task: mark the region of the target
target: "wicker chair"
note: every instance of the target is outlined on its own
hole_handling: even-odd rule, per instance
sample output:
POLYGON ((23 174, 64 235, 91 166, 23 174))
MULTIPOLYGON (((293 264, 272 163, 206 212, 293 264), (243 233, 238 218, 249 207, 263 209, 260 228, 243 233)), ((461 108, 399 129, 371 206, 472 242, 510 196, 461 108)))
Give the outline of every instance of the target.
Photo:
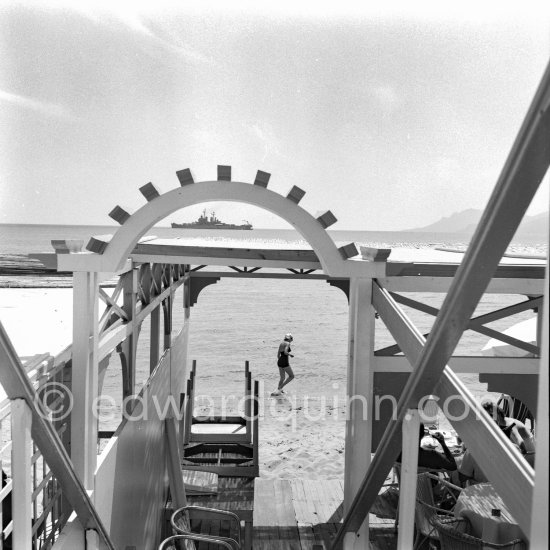
POLYGON ((182 534, 170 536, 159 544, 158 550, 196 550, 195 542, 207 542, 210 549, 211 545, 227 550, 233 550, 233 547, 228 543, 209 536, 194 534, 182 534))
POLYGON ((419 549, 426 540, 431 539, 436 541, 440 539, 433 521, 441 516, 449 517, 453 515, 452 511, 447 509, 443 509, 437 506, 434 496, 434 486, 433 481, 436 481, 438 486, 443 488, 445 492, 448 492, 456 498, 455 492, 460 492, 460 488, 442 479, 436 475, 429 473, 420 473, 417 479, 417 488, 415 514, 416 535, 413 549, 419 549))
POLYGON ((188 505, 177 510, 171 515, 171 525, 176 535, 199 535, 206 538, 200 540, 210 540, 216 543, 223 543, 232 550, 241 550, 240 527, 240 519, 235 513, 228 511, 204 507, 188 505), (192 523, 193 519, 204 520, 228 521, 229 525, 228 536, 214 535, 209 535, 192 532, 192 523))
POLYGON ((432 518, 432 523, 438 532, 441 550, 483 550, 488 548, 504 550, 526 550, 526 543, 520 539, 516 539, 502 544, 492 543, 488 542, 469 534, 470 524, 465 518, 440 518, 436 516, 432 518))

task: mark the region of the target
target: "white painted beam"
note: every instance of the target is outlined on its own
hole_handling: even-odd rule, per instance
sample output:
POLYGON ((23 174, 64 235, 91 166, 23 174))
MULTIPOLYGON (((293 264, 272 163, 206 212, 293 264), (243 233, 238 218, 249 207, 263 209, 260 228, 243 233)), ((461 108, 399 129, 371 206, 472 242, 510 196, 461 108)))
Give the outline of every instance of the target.
POLYGON ((399 524, 398 533, 397 550, 409 550, 412 548, 414 539, 414 531, 418 465, 419 440, 420 418, 418 409, 410 409, 407 413, 403 421, 402 438, 402 454, 401 471, 399 493, 399 524))
MULTIPOLYGON (((462 356, 455 356, 450 359, 449 366, 454 372, 458 373, 481 374, 479 373, 494 374, 528 374, 533 375, 539 373, 539 359, 526 357, 522 358, 462 356)), ((412 372, 412 367, 406 356, 374 356, 374 372, 412 372)))
MULTIPOLYGON (((378 280, 381 286, 390 291, 397 292, 422 292, 447 293, 449 290, 453 281, 453 277, 431 277, 396 276, 392 277, 380 277, 378 280)), ((545 284, 543 279, 508 278, 506 279, 491 279, 484 293, 493 294, 518 294, 535 296, 544 294, 545 284)))
POLYGON ((98 394, 98 273, 75 273, 73 277, 74 284, 73 291, 73 337, 72 360, 72 392, 74 400, 71 416, 71 457, 76 471, 86 489, 94 490, 94 473, 96 465, 97 445, 97 419, 93 409, 94 400, 98 394))
MULTIPOLYGON (((349 417, 346 421, 344 488, 344 509, 346 513, 370 464, 372 435, 372 420, 369 408, 373 393, 373 371, 375 318, 372 303, 372 280, 364 278, 352 278, 350 282, 347 393, 349 401, 349 417)), ((368 515, 362 527, 355 533, 349 533, 344 544, 345 550, 368 548, 368 515)))
POLYGON ((32 413, 24 399, 16 399, 11 401, 12 463, 11 462, 13 485, 12 490, 13 530, 12 537, 13 549, 27 549, 32 547, 32 494, 33 490, 31 473, 32 463, 31 431, 32 413))

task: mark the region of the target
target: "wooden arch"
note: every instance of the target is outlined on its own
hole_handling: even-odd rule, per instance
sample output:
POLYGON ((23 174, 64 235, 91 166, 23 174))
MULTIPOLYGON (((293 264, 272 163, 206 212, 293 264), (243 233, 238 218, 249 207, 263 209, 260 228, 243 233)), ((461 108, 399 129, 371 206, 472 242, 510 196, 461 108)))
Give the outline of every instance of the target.
MULTIPOLYGON (((114 272, 122 268, 126 260, 139 240, 153 225, 181 208, 205 202, 228 201, 247 203, 271 212, 290 223, 310 245, 318 257, 324 271, 330 276, 347 275, 346 256, 338 249, 325 229, 337 220, 329 210, 316 219, 298 204, 305 192, 295 186, 286 197, 267 189, 267 181, 269 174, 259 171, 254 184, 230 181, 224 178, 223 168, 231 168, 218 166, 218 180, 194 183, 188 168, 177 173, 181 186, 161 195, 151 182, 139 189, 149 202, 131 215, 117 205, 109 215, 122 225, 107 244, 100 251, 101 255, 100 270, 106 272, 114 272)), ((89 244, 88 249, 94 250, 89 244)))

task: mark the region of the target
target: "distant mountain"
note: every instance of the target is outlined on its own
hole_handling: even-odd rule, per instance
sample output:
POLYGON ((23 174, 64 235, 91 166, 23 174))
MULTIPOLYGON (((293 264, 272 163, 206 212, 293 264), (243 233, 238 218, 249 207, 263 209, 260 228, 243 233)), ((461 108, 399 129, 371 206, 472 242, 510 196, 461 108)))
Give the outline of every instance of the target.
MULTIPOLYGON (((408 230, 414 232, 456 233, 470 235, 472 235, 482 215, 482 211, 477 209, 468 209, 443 218, 436 222, 427 226, 408 230)), ((515 236, 538 236, 548 238, 549 213, 545 212, 534 216, 526 216, 523 220, 515 236)))
POLYGON ((461 212, 455 213, 448 217, 444 217, 438 221, 429 225, 409 230, 415 232, 457 233, 471 233, 471 227, 476 225, 481 217, 483 211, 475 209, 468 209, 461 212))

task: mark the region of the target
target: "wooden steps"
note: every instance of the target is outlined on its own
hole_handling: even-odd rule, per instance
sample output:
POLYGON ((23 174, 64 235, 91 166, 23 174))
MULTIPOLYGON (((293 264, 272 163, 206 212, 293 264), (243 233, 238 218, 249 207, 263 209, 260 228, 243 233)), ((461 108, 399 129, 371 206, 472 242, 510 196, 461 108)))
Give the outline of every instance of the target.
POLYGON ((185 415, 183 430, 182 468, 213 472, 223 476, 244 477, 257 477, 259 473, 258 446, 259 433, 258 422, 258 409, 259 389, 258 382, 253 383, 248 362, 245 363, 245 416, 227 416, 193 417, 196 373, 196 360, 193 365, 187 384, 185 415))

